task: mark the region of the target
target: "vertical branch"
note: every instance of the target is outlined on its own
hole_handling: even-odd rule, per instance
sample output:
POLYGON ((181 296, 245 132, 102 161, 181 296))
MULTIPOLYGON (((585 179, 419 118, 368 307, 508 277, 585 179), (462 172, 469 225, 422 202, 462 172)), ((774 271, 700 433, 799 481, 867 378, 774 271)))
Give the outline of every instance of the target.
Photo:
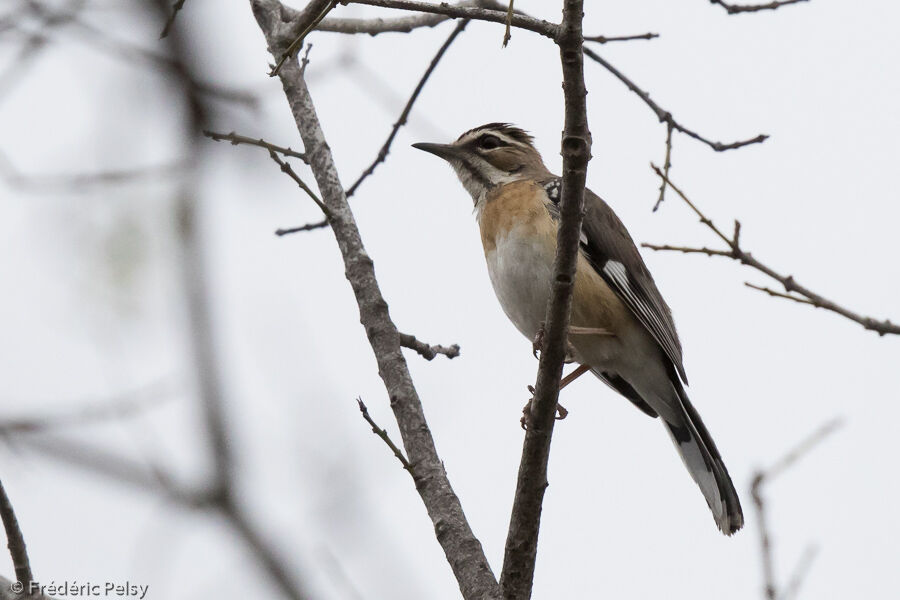
MULTIPOLYGON (((435 529, 436 536, 443 549, 465 600, 490 600, 498 597, 498 586, 479 542, 472 532, 438 455, 419 398, 400 348, 400 335, 392 320, 375 275, 373 262, 367 253, 337 173, 337 169, 298 61, 291 57, 278 72, 323 200, 329 212, 329 221, 344 261, 345 273, 359 306, 360 318, 371 346, 400 431, 416 487, 435 529)), ((284 7, 276 0, 250 0, 251 7, 273 55, 279 56, 284 7)))
POLYGON ((17 581, 21 585, 23 590, 30 590, 30 585, 33 580, 33 576, 24 538, 13 508, 2 482, 0 482, 0 511, 8 542, 8 547, 13 563, 17 581))
POLYGON ((505 599, 527 600, 531 596, 543 497, 547 486, 547 466, 562 371, 583 212, 583 201, 587 164, 590 158, 591 138, 587 123, 586 94, 583 71, 583 0, 565 0, 562 22, 557 40, 562 64, 565 105, 565 127, 562 138, 561 151, 563 158, 561 213, 551 297, 547 309, 546 328, 531 410, 531 426, 526 432, 501 575, 501 591, 505 599))

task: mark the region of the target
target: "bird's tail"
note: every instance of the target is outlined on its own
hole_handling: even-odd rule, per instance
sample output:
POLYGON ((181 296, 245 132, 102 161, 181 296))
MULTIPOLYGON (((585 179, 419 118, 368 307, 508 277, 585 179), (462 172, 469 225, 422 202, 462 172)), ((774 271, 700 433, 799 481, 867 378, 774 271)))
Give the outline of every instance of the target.
POLYGON ((686 466, 692 477, 700 488, 712 512, 718 528, 726 535, 731 535, 740 529, 744 522, 740 501, 727 470, 709 433, 680 383, 676 379, 675 384, 682 410, 680 422, 673 423, 664 418, 662 419, 686 466))

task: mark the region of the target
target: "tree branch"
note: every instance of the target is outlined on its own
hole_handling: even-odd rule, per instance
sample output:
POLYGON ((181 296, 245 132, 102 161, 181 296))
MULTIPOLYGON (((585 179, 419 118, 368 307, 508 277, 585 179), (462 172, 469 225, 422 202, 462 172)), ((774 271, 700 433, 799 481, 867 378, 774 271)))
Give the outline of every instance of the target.
POLYGON ((562 66, 565 104, 565 124, 561 147, 563 159, 561 214, 553 272, 552 290, 547 309, 545 332, 531 409, 530 425, 526 431, 501 576, 501 591, 505 600, 526 600, 531 598, 543 497, 547 486, 547 467, 564 359, 566 354, 566 341, 582 218, 587 165, 590 159, 591 137, 587 122, 586 92, 583 69, 583 0, 565 0, 558 41, 562 66))
POLYGON ((399 333, 401 346, 414 350, 421 356, 429 361, 433 360, 439 354, 445 355, 449 359, 457 358, 460 354, 460 348, 458 344, 454 344, 449 347, 438 345, 430 345, 420 341, 413 335, 403 333, 399 333))
MULTIPOLYGON (((758 470, 753 477, 751 485, 751 494, 757 515, 756 520, 760 537, 760 551, 762 558, 764 585, 764 595, 767 600, 778 600, 782 598, 778 591, 774 568, 773 551, 767 518, 765 499, 762 494, 763 486, 792 466, 842 425, 842 419, 836 418, 825 423, 767 470, 758 470)), ((803 576, 808 570, 810 558, 802 561, 791 582, 789 589, 794 590, 798 589, 803 576)))
POLYGON ((428 80, 447 50, 457 37, 468 25, 469 21, 464 19, 460 21, 436 53, 414 89, 396 122, 394 123, 390 133, 374 160, 369 166, 357 179, 345 193, 348 198, 352 196, 367 177, 372 174, 378 165, 385 161, 391 146, 400 128, 406 123, 413 106, 428 80))
POLYGON ((761 143, 767 139, 767 135, 762 134, 750 139, 728 143, 712 141, 680 124, 669 111, 664 109, 651 99, 649 94, 638 86, 612 65, 589 48, 584 48, 584 54, 600 64, 608 71, 616 77, 647 104, 656 115, 660 122, 665 123, 676 130, 705 144, 717 152, 722 152, 753 144, 761 143))
POLYGON ((23 586, 23 590, 30 591, 30 585, 33 580, 33 576, 28 555, 25 541, 11 502, 3 485, 0 480, 0 515, 5 529, 8 545, 16 576, 17 582, 23 586))
POLYGON ((750 5, 736 5, 728 3, 722 0, 709 0, 711 4, 718 5, 724 8, 728 14, 736 14, 762 11, 769 10, 774 10, 784 6, 809 1, 807 0, 782 0, 769 2, 764 4, 750 5))
POLYGON ((305 154, 294 150, 289 147, 283 147, 267 142, 261 138, 252 138, 234 133, 236 132, 224 133, 219 133, 207 130, 203 130, 203 135, 215 141, 227 141, 234 145, 239 145, 243 144, 256 146, 290 157, 297 158, 307 163, 305 154))
POLYGON ((383 440, 403 466, 415 480, 411 465, 402 452, 393 442, 386 431, 378 426, 369 414, 366 406, 360 398, 356 398, 361 413, 365 421, 371 426, 373 433, 383 440))
MULTIPOLYGON (((863 326, 865 329, 877 332, 881 336, 888 334, 900 335, 900 326, 888 320, 879 320, 856 313, 818 294, 798 283, 792 275, 783 275, 758 260, 740 246, 740 225, 737 221, 732 238, 725 234, 689 200, 683 192, 671 182, 657 166, 651 165, 654 171, 691 209, 699 217, 700 221, 710 229, 728 246, 729 250, 719 250, 662 245, 642 244, 643 247, 659 251, 678 251, 684 253, 701 253, 710 256, 722 256, 730 258, 759 271, 780 283, 788 294, 795 293, 801 295, 803 299, 761 288, 772 296, 781 297, 808 304, 840 315, 863 326)), ((760 290, 759 286, 750 285, 750 287, 760 290)))
MULTIPOLYGON (((416 487, 435 528, 436 536, 451 566, 463 596, 468 600, 480 600, 498 597, 498 587, 480 543, 473 534, 463 513, 461 505, 449 482, 425 419, 421 403, 400 349, 399 336, 375 276, 373 262, 367 254, 338 176, 337 170, 317 117, 315 108, 296 58, 287 60, 279 74, 324 203, 331 213, 329 220, 344 261, 346 277, 350 283, 360 309, 360 317, 377 362, 379 372, 389 396, 408 459, 413 468, 416 487)), ((281 50, 279 30, 283 27, 283 8, 278 0, 250 0, 251 7, 273 55, 278 56, 281 50)))

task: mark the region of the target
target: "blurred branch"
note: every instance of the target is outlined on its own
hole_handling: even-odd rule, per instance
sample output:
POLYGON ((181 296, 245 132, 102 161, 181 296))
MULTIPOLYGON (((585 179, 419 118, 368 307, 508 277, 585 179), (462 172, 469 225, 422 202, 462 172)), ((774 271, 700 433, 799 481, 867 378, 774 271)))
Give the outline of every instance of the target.
POLYGON ((70 402, 66 404, 82 404, 79 408, 56 414, 39 417, 29 417, 0 420, 0 436, 7 436, 13 434, 42 431, 48 429, 71 425, 77 425, 112 419, 123 418, 139 413, 147 409, 159 406, 160 402, 170 399, 172 390, 171 382, 159 382, 102 401, 85 404, 84 402, 70 402))
POLYGON ((588 127, 583 52, 584 0, 564 0, 562 21, 557 40, 562 65, 565 121, 561 149, 563 159, 562 186, 556 256, 554 261, 551 294, 547 305, 543 341, 533 399, 530 404, 529 426, 526 431, 506 545, 500 583, 504 600, 529 600, 532 592, 543 498, 548 485, 547 472, 551 439, 557 410, 561 376, 566 355, 567 335, 583 214, 584 198, 587 165, 591 157, 591 134, 588 127))
POLYGON ((0 513, 6 534, 8 548, 14 566, 17 582, 23 586, 23 590, 30 590, 30 585, 33 580, 33 576, 27 551, 25 540, 9 497, 1 481, 0 482, 0 513))
MULTIPOLYGON (((54 7, 50 7, 35 0, 28 0, 29 9, 39 18, 57 25, 68 25, 79 41, 111 58, 135 64, 141 64, 166 73, 176 72, 180 65, 179 61, 171 56, 153 51, 115 37, 103 28, 84 21, 76 11, 68 10, 64 11, 54 7)), ((245 105, 249 108, 255 108, 258 103, 258 97, 254 93, 204 81, 182 73, 175 73, 178 77, 187 78, 195 92, 219 101, 245 105)), ((46 27, 42 27, 37 34, 46 38, 46 27)), ((72 4, 81 4, 85 0, 73 0, 72 4)))
MULTIPOLYGON (((763 486, 792 466, 843 424, 842 419, 836 418, 825 423, 768 469, 756 471, 751 484, 751 494, 757 514, 757 521, 760 538, 760 544, 764 581, 764 595, 767 600, 785 600, 786 596, 779 594, 774 568, 774 555, 767 518, 766 505, 762 492, 763 486)), ((807 553, 797 569, 789 587, 793 594, 799 589, 803 577, 808 571, 812 557, 807 553)))
MULTIPOLYGON (((374 272, 373 262, 366 251, 338 175, 337 169, 297 59, 291 58, 284 63, 279 76, 324 202, 330 211, 329 221, 344 260, 346 276, 352 287, 360 312, 360 318, 372 349, 399 428, 408 459, 413 469, 415 484, 438 535, 438 539, 457 580, 464 598, 471 600, 497 598, 497 585, 480 543, 471 531, 458 498, 451 487, 423 413, 422 405, 399 345, 399 333, 391 317, 374 272)), ((251 0, 251 6, 273 56, 279 56, 285 39, 293 39, 285 36, 284 7, 276 0, 251 0)))
POLYGON ((234 145, 252 145, 290 157, 297 158, 307 163, 305 154, 294 150, 289 147, 283 147, 267 142, 261 138, 252 138, 237 134, 233 131, 229 133, 219 133, 207 130, 203 130, 203 135, 215 141, 227 141, 234 145))
POLYGON ((720 250, 705 248, 683 247, 642 243, 643 247, 658 251, 676 251, 684 253, 698 253, 710 256, 720 256, 730 258, 759 271, 780 283, 788 294, 776 292, 760 286, 748 285, 755 289, 759 289, 775 297, 780 297, 807 304, 833 312, 861 325, 866 329, 877 332, 881 336, 888 334, 900 335, 900 326, 888 320, 878 320, 858 314, 823 297, 798 283, 792 275, 782 275, 758 260, 740 246, 740 223, 735 220, 735 230, 731 238, 726 235, 688 199, 682 191, 672 183, 658 167, 651 165, 654 171, 691 209, 708 228, 727 245, 728 250, 720 250), (792 293, 803 297, 787 295, 792 293))
POLYGON ((787 5, 809 1, 807 0, 786 0, 774 1, 763 4, 751 5, 737 5, 728 3, 721 0, 709 0, 711 4, 718 5, 724 8, 728 14, 735 14, 770 10, 774 10, 787 5))
POLYGON ((454 344, 448 347, 437 345, 432 345, 419 341, 414 335, 399 333, 401 346, 414 350, 421 356, 429 361, 433 360, 437 355, 441 354, 450 359, 457 358, 460 354, 460 348, 458 344, 454 344))
POLYGON ((649 94, 638 86, 611 64, 589 48, 585 47, 584 54, 601 65, 623 83, 642 100, 656 115, 659 121, 680 132, 705 144, 717 152, 721 152, 739 148, 749 145, 761 143, 767 139, 767 135, 762 134, 750 139, 728 143, 713 141, 680 124, 669 111, 664 109, 651 99, 649 94))
POLYGON ((126 169, 94 172, 95 173, 31 175, 24 174, 16 168, 5 154, 0 150, 0 177, 6 184, 19 190, 37 193, 81 193, 95 187, 159 181, 160 179, 186 174, 192 165, 189 160, 178 160, 171 163, 126 169))
POLYGON ((168 18, 167 19, 159 38, 165 38, 169 33, 174 24, 179 12, 183 9, 186 0, 175 0, 168 18))
POLYGON ((462 20, 456 26, 434 56, 414 89, 396 122, 394 123, 389 135, 374 160, 369 166, 357 179, 346 192, 347 198, 351 197, 366 178, 371 175, 379 164, 385 161, 391 146, 400 128, 406 123, 413 106, 428 80, 447 50, 452 44, 460 33, 465 29, 469 22, 468 20, 462 20))
POLYGON ((373 433, 383 440, 407 471, 415 478, 413 474, 412 467, 402 452, 392 441, 386 431, 378 426, 371 417, 366 406, 360 398, 357 398, 358 405, 364 419, 372 428, 373 433))

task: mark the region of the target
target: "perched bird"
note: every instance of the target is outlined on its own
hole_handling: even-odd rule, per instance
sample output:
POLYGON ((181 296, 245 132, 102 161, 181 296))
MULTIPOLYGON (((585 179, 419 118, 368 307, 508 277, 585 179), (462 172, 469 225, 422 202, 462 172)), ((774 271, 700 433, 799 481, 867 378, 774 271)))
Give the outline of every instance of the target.
MULTIPOLYGON (((716 446, 681 384, 687 383, 680 344, 671 313, 625 227, 607 203, 590 191, 584 190, 585 209, 570 320, 569 341, 572 358, 651 417, 659 417, 708 503, 718 527, 727 536, 742 528, 743 516, 739 498, 716 446)), ((557 239, 561 179, 548 170, 528 133, 507 123, 492 123, 466 131, 452 144, 418 143, 412 146, 436 155, 449 162, 473 200, 492 286, 506 315, 523 335, 533 340, 541 333, 549 296, 557 239)))

